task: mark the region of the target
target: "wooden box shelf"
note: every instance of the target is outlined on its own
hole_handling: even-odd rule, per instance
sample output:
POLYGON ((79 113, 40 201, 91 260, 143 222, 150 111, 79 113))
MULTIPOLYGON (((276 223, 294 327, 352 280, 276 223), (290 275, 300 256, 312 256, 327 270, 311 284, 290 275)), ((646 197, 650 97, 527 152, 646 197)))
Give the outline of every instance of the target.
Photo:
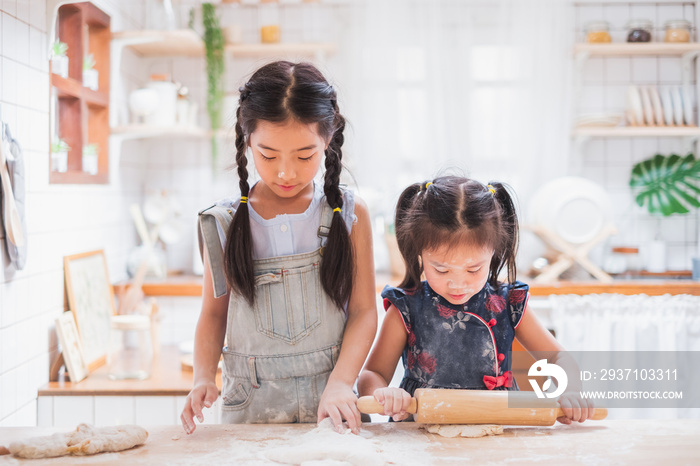
POLYGON ((51 73, 52 98, 56 99, 55 132, 51 137, 63 139, 69 145, 67 168, 66 172, 50 171, 50 182, 60 184, 103 184, 109 182, 109 100, 110 78, 110 17, 90 2, 64 4, 58 9, 57 38, 68 45, 67 55, 69 62, 67 78, 51 73), (94 68, 98 73, 98 91, 83 86, 83 59, 91 54, 96 62, 94 68), (97 173, 93 174, 83 171, 83 148, 90 144, 96 145, 98 154, 97 173))

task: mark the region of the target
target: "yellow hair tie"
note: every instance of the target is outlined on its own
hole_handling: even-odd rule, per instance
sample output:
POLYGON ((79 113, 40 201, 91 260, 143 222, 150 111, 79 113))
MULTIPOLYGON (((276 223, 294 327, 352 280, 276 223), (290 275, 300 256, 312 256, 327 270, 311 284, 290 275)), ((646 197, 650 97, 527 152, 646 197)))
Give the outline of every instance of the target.
POLYGON ((429 186, 433 184, 433 182, 427 182, 425 186, 426 191, 427 190, 429 186))
POLYGON ((247 203, 248 197, 244 196, 241 196, 240 201, 242 203, 247 203))
POLYGON ((492 194, 490 195, 495 195, 495 189, 492 185, 488 184, 490 185, 487 185, 487 187, 489 191, 492 194))
POLYGON ((339 207, 335 208, 334 207, 333 212, 341 212, 341 208, 339 207))

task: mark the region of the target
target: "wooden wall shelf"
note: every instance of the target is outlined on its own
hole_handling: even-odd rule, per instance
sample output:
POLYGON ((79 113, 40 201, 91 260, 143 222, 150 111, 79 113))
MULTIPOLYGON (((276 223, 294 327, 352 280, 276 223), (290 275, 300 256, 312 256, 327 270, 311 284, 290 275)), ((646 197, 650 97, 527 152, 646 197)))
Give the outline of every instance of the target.
POLYGON ((669 56, 681 56, 690 53, 696 53, 700 52, 700 43, 678 43, 650 42, 648 43, 621 43, 599 44, 580 43, 575 45, 574 50, 575 54, 579 54, 584 53, 590 56, 656 56, 660 55, 669 56))
POLYGON ((574 129, 573 136, 592 137, 620 137, 624 138, 631 137, 685 137, 696 138, 700 137, 700 129, 696 126, 636 126, 614 127, 594 127, 579 127, 574 129))
POLYGON ((56 98, 56 114, 50 116, 55 119, 52 125, 55 131, 51 138, 62 138, 69 146, 67 166, 67 172, 50 171, 49 179, 51 183, 62 184, 104 184, 109 182, 109 102, 110 78, 110 17, 90 2, 64 4, 58 9, 57 30, 57 38, 68 45, 67 57, 69 61, 68 78, 51 73, 52 99, 56 98), (85 87, 82 81, 83 59, 90 54, 94 57, 99 78, 97 91, 85 87), (93 174, 83 170, 83 148, 91 144, 97 145, 98 154, 97 173, 93 174))

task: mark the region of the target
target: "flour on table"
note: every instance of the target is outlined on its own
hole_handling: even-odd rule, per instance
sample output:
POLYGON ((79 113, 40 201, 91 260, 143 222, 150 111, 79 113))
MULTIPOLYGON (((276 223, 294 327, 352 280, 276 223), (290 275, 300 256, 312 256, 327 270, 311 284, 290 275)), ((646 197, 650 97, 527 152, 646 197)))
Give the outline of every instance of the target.
POLYGON ((371 432, 363 432, 359 435, 354 435, 348 428, 344 433, 340 434, 336 431, 330 418, 326 418, 320 422, 316 428, 299 437, 297 445, 290 447, 275 448, 264 453, 267 459, 284 464, 292 464, 306 466, 311 466, 319 464, 341 466, 381 466, 389 462, 382 452, 381 444, 373 439, 371 432))
POLYGON ((47 458, 68 455, 91 455, 102 452, 113 452, 125 450, 144 443, 148 436, 148 432, 140 426, 132 425, 97 427, 85 424, 79 424, 75 431, 64 433, 57 433, 50 436, 36 437, 21 441, 14 442, 9 445, 9 451, 15 456, 23 458, 47 458))
POLYGON ((420 426, 428 431, 428 432, 437 434, 443 437, 455 437, 459 436, 464 437, 475 438, 479 437, 503 434, 503 427, 500 425, 436 425, 425 424, 427 425, 420 426))

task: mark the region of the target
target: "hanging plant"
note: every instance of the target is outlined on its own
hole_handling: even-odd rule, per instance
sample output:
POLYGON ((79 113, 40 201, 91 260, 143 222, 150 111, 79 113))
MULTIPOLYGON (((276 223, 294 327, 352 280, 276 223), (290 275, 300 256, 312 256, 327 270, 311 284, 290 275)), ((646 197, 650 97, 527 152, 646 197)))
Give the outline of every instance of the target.
POLYGON ((688 213, 691 208, 700 208, 700 162, 692 153, 684 157, 674 154, 666 156, 659 154, 634 166, 631 173, 630 187, 639 189, 636 199, 637 204, 642 207, 646 206, 650 214, 660 213, 664 216, 688 213))
POLYGON ((202 3, 202 20, 204 28, 204 40, 206 56, 206 65, 208 85, 207 100, 207 111, 209 116, 212 133, 211 139, 212 167, 216 174, 216 164, 218 149, 216 133, 221 127, 223 99, 224 93, 223 78, 225 67, 224 40, 218 16, 214 5, 210 3, 202 3))

